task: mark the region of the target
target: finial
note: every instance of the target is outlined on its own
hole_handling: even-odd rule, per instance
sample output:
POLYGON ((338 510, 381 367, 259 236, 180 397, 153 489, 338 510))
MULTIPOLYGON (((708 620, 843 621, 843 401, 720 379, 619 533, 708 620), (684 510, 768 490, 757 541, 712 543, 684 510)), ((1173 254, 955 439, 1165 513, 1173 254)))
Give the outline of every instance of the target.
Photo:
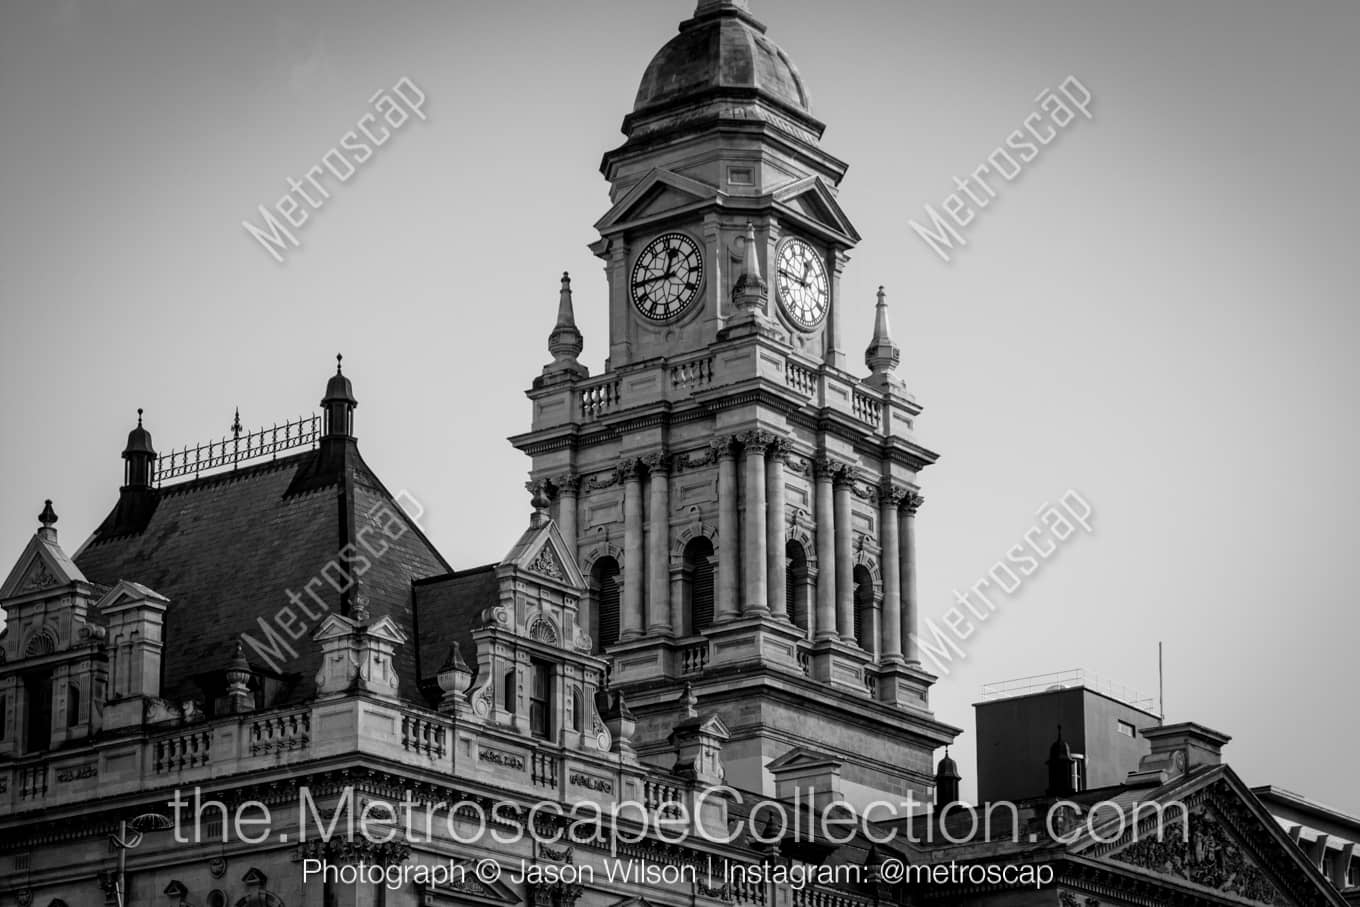
POLYGON ((239 407, 236 407, 234 419, 231 429, 234 439, 238 439, 243 431, 243 427, 240 418, 239 407))
POLYGON ((53 509, 52 501, 48 499, 39 517, 41 525, 37 533, 39 537, 49 541, 55 542, 57 535, 54 525, 58 520, 58 516, 53 509))
POLYGON ((694 718, 698 717, 697 705, 698 701, 697 697, 690 682, 686 682, 681 695, 680 700, 686 711, 686 717, 690 718, 694 718))
POLYGON ((749 313, 763 308, 768 295, 768 285, 761 272, 756 246, 756 236, 754 224, 748 220, 746 235, 744 242, 742 270, 733 288, 733 302, 739 308, 749 313))
POLYGON ((337 374, 342 374, 342 366, 343 354, 337 353, 336 357, 337 363, 337 374))
POLYGON ((137 410, 138 418, 138 427, 141 428, 143 424, 143 415, 144 409, 139 407, 137 410))
POLYGON ((370 615, 367 596, 362 593, 362 591, 356 590, 351 600, 351 609, 350 618, 359 624, 365 624, 368 622, 370 615))
POLYGON ((558 311, 555 326, 548 339, 548 349, 555 361, 545 369, 545 374, 556 371, 566 371, 580 374, 584 370, 577 360, 584 347, 583 337, 576 324, 570 274, 564 271, 561 280, 558 311))
POLYGON ((550 519, 550 510, 551 500, 547 492, 547 483, 543 481, 529 482, 526 487, 531 492, 531 502, 533 509, 530 522, 532 528, 538 528, 546 524, 550 519))
POLYGON ((865 361, 874 376, 885 378, 901 363, 901 351, 891 336, 888 316, 885 287, 880 286, 877 293, 877 298, 874 330, 872 340, 865 353, 865 361))

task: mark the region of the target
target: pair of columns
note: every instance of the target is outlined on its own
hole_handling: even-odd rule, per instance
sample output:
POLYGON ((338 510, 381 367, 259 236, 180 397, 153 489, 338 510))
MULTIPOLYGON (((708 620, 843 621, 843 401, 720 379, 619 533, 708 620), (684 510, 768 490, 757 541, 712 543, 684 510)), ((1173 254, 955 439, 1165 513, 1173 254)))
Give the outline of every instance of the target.
MULTIPOLYGON (((754 431, 714 442, 718 471, 718 535, 726 553, 718 559, 715 594, 719 622, 746 616, 769 616, 787 621, 786 488, 784 470, 787 442, 770 433, 754 431), (745 495, 745 509, 739 513, 739 480, 745 495), (741 538, 740 558, 730 556, 741 538)), ((617 469, 624 489, 624 567, 620 622, 622 640, 649 635, 671 635, 675 629, 670 571, 670 459, 662 454, 623 462, 617 469), (643 493, 644 469, 647 480, 649 526, 644 534, 643 493)), ((816 586, 817 639, 835 639, 873 649, 854 636, 855 596, 851 503, 854 469, 822 455, 813 461, 815 486, 816 554, 821 573, 816 586)), ((886 484, 879 488, 883 593, 879 648, 881 660, 919 662, 915 633, 918 615, 915 561, 915 516, 924 499, 914 491, 886 484)), ((558 491, 559 528, 571 549, 576 550, 580 479, 573 474, 553 483, 558 491)))

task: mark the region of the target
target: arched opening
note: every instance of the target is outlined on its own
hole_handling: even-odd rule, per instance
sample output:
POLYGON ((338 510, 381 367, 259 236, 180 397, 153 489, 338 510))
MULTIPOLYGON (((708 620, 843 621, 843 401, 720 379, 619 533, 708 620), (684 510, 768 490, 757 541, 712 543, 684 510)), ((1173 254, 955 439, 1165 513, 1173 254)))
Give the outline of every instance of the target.
POLYGON ((506 672, 503 679, 502 700, 502 707, 509 715, 514 715, 516 711, 516 701, 517 697, 516 682, 516 671, 512 668, 506 672))
POLYGON ((785 583, 787 612, 792 622, 810 637, 812 629, 813 607, 811 599, 812 592, 806 553, 802 544, 796 541, 789 541, 786 546, 786 579, 785 583))
POLYGON ((714 549, 710 540, 701 536, 690 541, 684 550, 684 573, 683 577, 685 629, 687 635, 698 634, 712 625, 714 620, 714 549))
POLYGON ((854 633, 857 644, 867 652, 876 653, 877 645, 875 595, 873 578, 869 569, 861 564, 854 568, 854 633))
POLYGON ((590 581, 591 612, 588 625, 596 654, 617 643, 620 633, 620 585, 618 581, 620 570, 617 560, 609 555, 598 559, 593 566, 590 581))

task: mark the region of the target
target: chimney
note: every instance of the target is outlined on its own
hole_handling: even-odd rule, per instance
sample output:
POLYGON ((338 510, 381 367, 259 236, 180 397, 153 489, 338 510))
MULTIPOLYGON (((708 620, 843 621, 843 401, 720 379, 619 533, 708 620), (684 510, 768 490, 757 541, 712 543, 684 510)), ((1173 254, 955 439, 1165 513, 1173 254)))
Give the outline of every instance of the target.
POLYGON ((1222 763, 1222 748, 1231 740, 1230 736, 1192 722, 1158 726, 1140 729, 1139 733, 1151 743, 1151 752, 1140 763, 1140 772, 1162 769, 1174 776, 1201 766, 1216 766, 1222 763))

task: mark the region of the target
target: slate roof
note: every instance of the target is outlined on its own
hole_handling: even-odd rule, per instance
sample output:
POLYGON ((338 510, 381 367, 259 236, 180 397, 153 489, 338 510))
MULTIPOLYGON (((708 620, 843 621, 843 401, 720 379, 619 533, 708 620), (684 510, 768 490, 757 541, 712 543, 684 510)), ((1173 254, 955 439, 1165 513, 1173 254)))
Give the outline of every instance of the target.
MULTIPOLYGON (((135 581, 170 599, 166 617, 162 696, 171 700, 205 698, 200 680, 225 668, 236 640, 247 633, 267 654, 247 644, 246 653, 254 668, 268 674, 271 660, 289 682, 277 705, 307 700, 313 694, 320 655, 310 637, 326 615, 305 593, 309 583, 328 610, 346 612, 350 603, 349 577, 356 577, 372 617, 388 615, 415 640, 411 585, 414 579, 448 573, 450 568, 360 456, 352 440, 338 450, 318 449, 156 490, 143 525, 130 533, 118 524, 116 508, 74 558, 90 581, 111 586, 122 580, 135 581), (289 640, 277 623, 280 613, 297 615, 296 640, 289 640), (272 640, 261 623, 275 625, 272 640)), ((404 697, 418 699, 415 645, 409 645, 399 652, 397 667, 404 697)))
POLYGON ((414 585, 414 603, 418 640, 419 672, 423 681, 431 682, 446 660, 451 644, 457 642, 465 661, 475 675, 478 667, 476 649, 471 632, 481 624, 480 614, 496 604, 498 596, 496 573, 497 563, 477 568, 417 581, 414 585))

